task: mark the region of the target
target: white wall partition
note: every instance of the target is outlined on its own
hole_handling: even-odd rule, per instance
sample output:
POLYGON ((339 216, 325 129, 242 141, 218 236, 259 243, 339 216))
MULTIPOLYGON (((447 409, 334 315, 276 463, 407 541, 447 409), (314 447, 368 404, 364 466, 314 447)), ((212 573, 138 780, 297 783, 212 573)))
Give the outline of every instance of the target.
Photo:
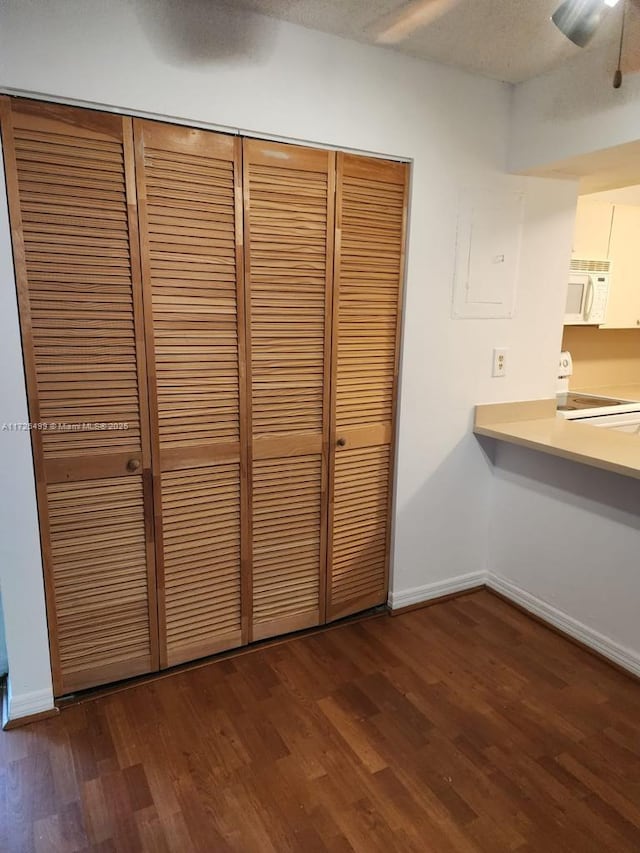
POLYGON ((489 548, 489 582, 507 595, 640 676, 640 622, 637 617, 640 591, 640 481, 510 445, 498 444, 496 450, 489 548))
POLYGON ((30 434, 27 428, 28 415, 10 237, 6 204, 4 171, 0 168, 0 507, 0 577, 7 657, 10 667, 9 690, 9 712, 12 717, 25 716, 50 708, 53 702, 39 535, 30 434))

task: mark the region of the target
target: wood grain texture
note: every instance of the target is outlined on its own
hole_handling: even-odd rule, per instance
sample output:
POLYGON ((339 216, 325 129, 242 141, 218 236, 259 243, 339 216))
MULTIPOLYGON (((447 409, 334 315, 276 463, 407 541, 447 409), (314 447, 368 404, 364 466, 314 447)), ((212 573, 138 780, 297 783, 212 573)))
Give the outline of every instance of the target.
POLYGON ((136 120, 139 145, 138 171, 144 206, 142 220, 152 312, 157 412, 160 450, 199 446, 239 440, 239 398, 236 278, 234 139, 214 134, 136 120), (194 137, 199 144, 194 154, 194 137))
POLYGON ((335 274, 333 311, 331 437, 327 586, 327 619, 336 619, 386 601, 388 583, 395 425, 408 190, 408 168, 407 164, 337 153, 335 274))
POLYGON ((322 458, 319 454, 281 459, 254 460, 253 469, 253 640, 317 625, 320 621, 320 585, 322 497, 322 458))
POLYGON ((134 313, 122 127, 114 138, 60 124, 56 132, 31 129, 34 122, 21 121, 20 105, 14 102, 13 117, 15 153, 35 360, 41 419, 50 423, 70 425, 78 429, 50 429, 42 435, 44 457, 85 456, 122 450, 141 451, 139 397, 134 327, 134 313), (117 422, 129 424, 127 430, 79 429, 82 422, 117 422))
POLYGON ((640 846, 638 684, 550 632, 489 593, 481 592, 394 618, 384 616, 286 642, 63 709, 58 717, 0 735, 0 849, 9 853, 104 851, 330 851, 421 853, 574 853, 636 853, 640 846))
POLYGON ((251 637, 257 639, 309 626, 324 620, 327 506, 330 354, 335 154, 329 152, 255 140, 243 140, 245 227, 245 286, 247 311, 248 375, 251 432, 250 451, 252 580, 251 637))
POLYGON ((246 520, 246 477, 242 476, 246 451, 245 428, 244 341, 242 307, 242 221, 238 219, 240 168, 240 142, 233 137, 137 119, 134 124, 146 317, 154 450, 155 520, 158 557, 161 665, 168 666, 238 645, 243 639, 241 624, 241 536, 246 520))
POLYGON ((168 665, 198 658, 241 644, 240 511, 240 480, 238 461, 187 470, 164 473, 162 479, 163 544, 165 580, 165 637, 168 665))
POLYGON ((77 483, 53 484, 48 487, 48 509, 54 585, 56 600, 58 653, 65 693, 103 681, 102 673, 111 673, 111 680, 148 671, 152 666, 149 642, 150 628, 147 583, 143 485, 139 477, 122 482, 121 478, 77 483))
POLYGON ((48 427, 32 431, 55 695, 145 671, 157 665, 157 645, 153 540, 149 540, 143 471, 150 463, 145 363, 130 120, 79 109, 4 98, 2 118, 10 213, 31 421, 48 427), (122 557, 131 556, 129 575, 113 582, 100 566, 100 550, 110 523, 114 543, 122 542, 122 557), (127 517, 121 530, 113 521, 121 509, 127 517), (114 513, 113 519, 99 517, 100 512, 114 513))
POLYGON ((336 454, 334 473, 335 482, 333 496, 330 613, 333 618, 385 603, 387 591, 386 568, 388 545, 389 516, 388 509, 391 473, 390 466, 390 446, 381 445, 376 447, 345 449, 336 454))
POLYGON ((322 433, 324 388, 326 279, 330 261, 327 256, 330 153, 250 140, 244 140, 246 233, 249 267, 248 288, 251 313, 252 421, 254 438, 277 433, 322 433), (262 162, 265 150, 279 155, 265 166, 262 162), (313 170, 301 168, 313 160, 313 170))

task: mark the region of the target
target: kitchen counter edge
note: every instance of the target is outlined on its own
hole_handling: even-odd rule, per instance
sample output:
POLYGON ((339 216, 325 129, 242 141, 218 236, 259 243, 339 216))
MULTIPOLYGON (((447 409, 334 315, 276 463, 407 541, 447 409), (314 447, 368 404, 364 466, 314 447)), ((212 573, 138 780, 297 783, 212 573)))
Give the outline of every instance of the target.
POLYGON ((640 480, 640 442, 637 436, 556 417, 556 398, 540 400, 479 405, 475 406, 474 433, 531 449, 640 480))

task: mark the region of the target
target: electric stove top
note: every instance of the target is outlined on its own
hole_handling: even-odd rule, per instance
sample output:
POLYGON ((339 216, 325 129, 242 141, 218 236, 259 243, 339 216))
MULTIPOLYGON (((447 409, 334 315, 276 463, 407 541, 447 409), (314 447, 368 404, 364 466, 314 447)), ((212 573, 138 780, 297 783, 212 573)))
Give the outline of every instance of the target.
POLYGON ((557 394, 557 407, 558 411, 575 411, 584 409, 599 408, 622 405, 629 401, 619 400, 612 398, 600 397, 570 392, 557 394))
POLYGON ((557 394, 557 415, 569 419, 584 419, 611 414, 623 414, 631 412, 640 412, 640 401, 622 400, 615 398, 600 397, 596 395, 584 394, 569 391, 557 394))

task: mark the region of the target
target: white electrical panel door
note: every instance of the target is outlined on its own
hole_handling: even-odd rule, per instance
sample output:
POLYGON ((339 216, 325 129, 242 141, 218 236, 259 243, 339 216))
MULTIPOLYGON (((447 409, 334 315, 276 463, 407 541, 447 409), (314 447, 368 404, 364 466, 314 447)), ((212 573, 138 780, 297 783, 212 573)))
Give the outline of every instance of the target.
POLYGON ((493 190, 467 192, 462 196, 459 213, 453 297, 453 316, 463 318, 508 318, 513 316, 518 272, 523 220, 524 196, 522 192, 493 190))

